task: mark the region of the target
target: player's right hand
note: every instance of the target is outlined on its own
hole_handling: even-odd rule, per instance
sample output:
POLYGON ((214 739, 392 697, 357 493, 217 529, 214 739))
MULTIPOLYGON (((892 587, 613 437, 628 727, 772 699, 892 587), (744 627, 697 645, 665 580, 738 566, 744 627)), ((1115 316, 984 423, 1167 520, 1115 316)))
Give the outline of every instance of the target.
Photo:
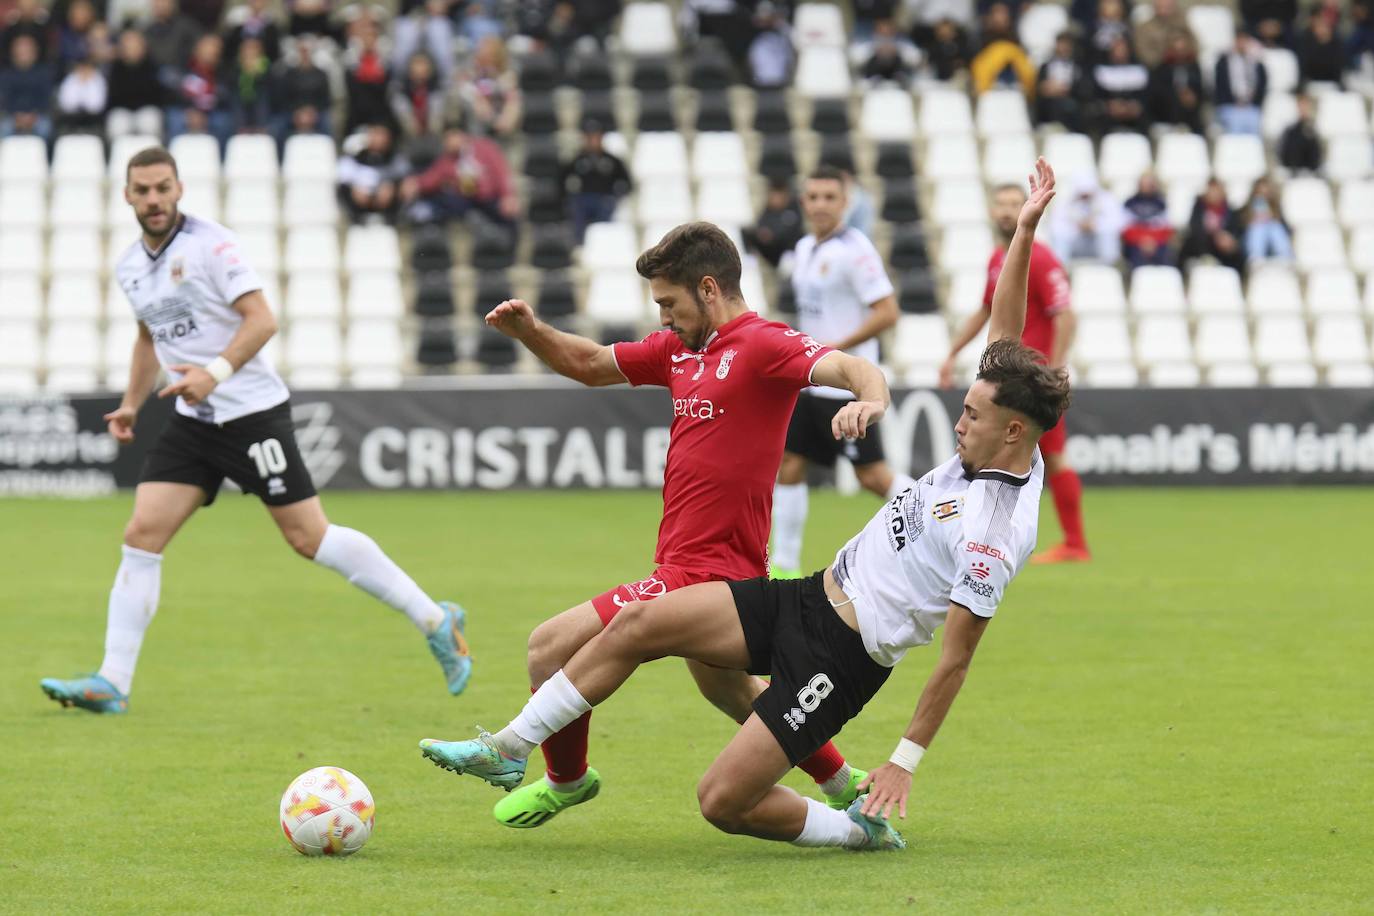
POLYGON ((120 444, 128 444, 134 441, 133 428, 135 424, 137 413, 133 407, 123 406, 105 415, 103 419, 107 422, 107 429, 110 435, 120 444))
POLYGON ((953 357, 945 361, 941 366, 939 370, 938 384, 941 389, 948 389, 953 388, 955 364, 953 357))
POLYGON ((904 819, 906 815, 906 803, 912 785, 913 774, 889 761, 871 772, 856 788, 862 794, 867 790, 867 799, 860 812, 867 816, 881 815, 884 819, 890 819, 894 804, 900 817, 904 819))
POLYGON ((485 316, 485 323, 506 335, 517 339, 534 327, 535 320, 533 309, 525 301, 518 299, 510 299, 502 302, 485 316))

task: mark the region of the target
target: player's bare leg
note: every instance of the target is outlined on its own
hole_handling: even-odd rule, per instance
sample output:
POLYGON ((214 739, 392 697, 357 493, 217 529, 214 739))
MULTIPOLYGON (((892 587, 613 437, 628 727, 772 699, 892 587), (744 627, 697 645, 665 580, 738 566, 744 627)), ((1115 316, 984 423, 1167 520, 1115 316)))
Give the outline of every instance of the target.
POLYGON ((1064 536, 1063 542, 1035 556, 1031 561, 1036 564, 1051 564, 1088 561, 1092 558, 1083 533, 1081 504, 1082 484, 1076 472, 1059 452, 1044 452, 1043 457, 1045 464, 1044 480, 1049 487, 1064 536))
POLYGON ((427 639, 430 648, 443 669, 450 694, 458 695, 465 688, 471 673, 471 659, 463 633, 465 614, 461 608, 448 602, 441 604, 433 600, 365 533, 329 523, 318 495, 283 506, 267 506, 268 510, 287 542, 299 554, 341 574, 352 584, 406 615, 427 639))
POLYGON ((133 512, 125 528, 121 562, 109 597, 104 659, 97 674, 70 680, 47 678, 40 683, 46 695, 66 706, 73 705, 95 712, 126 712, 137 661, 144 635, 158 607, 163 550, 191 515, 204 503, 207 494, 197 486, 166 482, 144 482, 136 488, 133 512))

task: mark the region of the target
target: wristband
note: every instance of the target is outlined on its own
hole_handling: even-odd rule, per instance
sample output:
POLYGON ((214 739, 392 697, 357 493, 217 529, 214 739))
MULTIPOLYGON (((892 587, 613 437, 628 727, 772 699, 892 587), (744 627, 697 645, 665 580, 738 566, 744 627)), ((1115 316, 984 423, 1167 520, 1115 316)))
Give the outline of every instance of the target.
POLYGON ((215 379, 217 384, 222 383, 233 375, 235 370, 230 362, 222 356, 218 356, 203 368, 215 379))
POLYGON ((907 738, 902 738, 890 758, 889 762, 905 770, 909 773, 913 773, 925 752, 925 748, 907 738))

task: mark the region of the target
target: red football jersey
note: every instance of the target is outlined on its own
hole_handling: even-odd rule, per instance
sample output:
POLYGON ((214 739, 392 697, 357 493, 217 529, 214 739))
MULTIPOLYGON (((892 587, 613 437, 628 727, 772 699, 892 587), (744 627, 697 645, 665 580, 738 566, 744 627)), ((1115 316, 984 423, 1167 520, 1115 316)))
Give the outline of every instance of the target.
MULTIPOLYGON (((1053 315, 1070 308, 1070 287, 1068 278, 1061 264, 1048 246, 1034 241, 1030 260, 1027 290, 1027 313, 1022 339, 1023 344, 1036 350, 1048 357, 1051 351, 1053 336, 1053 315)), ((990 309, 996 283, 1006 258, 1006 248, 999 248, 990 256, 984 298, 984 307, 990 309)))
POLYGON ((773 489, 789 424, 800 390, 810 386, 813 367, 831 349, 783 324, 766 320, 751 311, 720 326, 699 352, 687 349, 673 332, 662 329, 639 342, 615 343, 613 350, 618 367, 632 385, 659 385, 671 390, 673 413, 663 492, 664 511, 654 561, 712 573, 734 580, 766 575, 773 489))

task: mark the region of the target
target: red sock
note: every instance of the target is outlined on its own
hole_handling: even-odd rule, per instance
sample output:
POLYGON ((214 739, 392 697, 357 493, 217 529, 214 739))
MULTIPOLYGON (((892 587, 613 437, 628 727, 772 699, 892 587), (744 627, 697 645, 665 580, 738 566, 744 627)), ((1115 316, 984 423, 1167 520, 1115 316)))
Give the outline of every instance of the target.
POLYGON ((845 759, 832 742, 828 742, 812 755, 799 763, 798 767, 808 774, 817 784, 824 783, 837 773, 845 763, 845 759))
POLYGON ((1087 546, 1084 534, 1081 507, 1082 481, 1073 469, 1065 469, 1052 476, 1049 482, 1066 546, 1086 550, 1087 546))
POLYGON ((572 782, 582 777, 588 769, 587 758, 591 710, 583 715, 560 731, 549 737, 541 746, 546 762, 546 775, 550 781, 560 783, 572 782))

